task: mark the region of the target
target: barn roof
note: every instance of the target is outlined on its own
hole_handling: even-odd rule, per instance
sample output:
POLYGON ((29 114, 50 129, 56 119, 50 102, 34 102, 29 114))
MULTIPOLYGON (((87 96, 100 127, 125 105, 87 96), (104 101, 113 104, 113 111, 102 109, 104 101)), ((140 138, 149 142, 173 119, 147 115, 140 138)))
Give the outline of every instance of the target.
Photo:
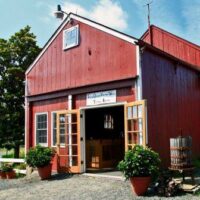
POLYGON ((144 33, 140 39, 165 52, 174 56, 182 60, 191 64, 191 65, 195 65, 200 67, 200 46, 184 39, 165 30, 158 27, 154 25, 150 25, 150 33, 152 34, 149 34, 149 30, 148 30, 144 33))
MULTIPOLYGON (((165 34, 175 38, 180 41, 183 42, 188 45, 198 49, 200 52, 200 46, 187 40, 176 35, 157 26, 153 25, 149 26, 152 28, 150 29, 156 29, 161 31, 165 34)), ((145 40, 145 39, 149 34, 149 30, 146 30, 140 38, 141 40, 145 40)))
MULTIPOLYGON (((140 39, 138 39, 132 36, 119 31, 99 23, 89 19, 73 13, 69 13, 69 14, 56 30, 50 38, 46 43, 43 48, 39 55, 38 55, 34 61, 27 70, 25 74, 28 74, 44 53, 57 36, 62 30, 67 23, 68 23, 70 19, 74 19, 102 31, 112 35, 116 37, 131 43, 134 44, 138 44, 144 46, 144 45, 148 48, 158 53, 168 57, 172 59, 178 60, 189 67, 195 69, 199 71, 200 62, 199 64, 189 62, 175 55, 169 51, 167 51, 159 46, 154 45, 147 45, 150 43, 149 38, 149 30, 148 30, 142 35, 140 39)), ((173 34, 169 32, 154 25, 151 25, 151 29, 154 30, 158 30, 162 32, 162 34, 164 34, 170 37, 174 38, 179 41, 186 45, 188 47, 195 50, 200 56, 200 46, 197 45, 180 37, 173 34)))
POLYGON ((69 14, 57 29, 50 38, 44 46, 42 50, 39 55, 38 55, 34 61, 27 70, 26 73, 27 74, 30 72, 33 67, 38 61, 42 55, 43 55, 46 50, 54 40, 59 33, 61 32, 64 27, 69 21, 70 19, 74 19, 81 22, 93 27, 97 29, 112 35, 126 41, 134 44, 134 43, 138 41, 139 40, 132 36, 121 32, 109 27, 94 21, 89 19, 73 13, 69 13, 69 14))

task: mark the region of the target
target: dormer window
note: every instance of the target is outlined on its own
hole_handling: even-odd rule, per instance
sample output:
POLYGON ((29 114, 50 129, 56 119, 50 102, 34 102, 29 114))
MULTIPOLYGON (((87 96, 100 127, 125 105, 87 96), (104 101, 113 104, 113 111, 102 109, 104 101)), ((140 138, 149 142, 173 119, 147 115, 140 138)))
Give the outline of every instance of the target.
POLYGON ((64 50, 77 46, 79 43, 79 26, 77 25, 75 26, 74 26, 70 28, 63 31, 63 48, 64 50))

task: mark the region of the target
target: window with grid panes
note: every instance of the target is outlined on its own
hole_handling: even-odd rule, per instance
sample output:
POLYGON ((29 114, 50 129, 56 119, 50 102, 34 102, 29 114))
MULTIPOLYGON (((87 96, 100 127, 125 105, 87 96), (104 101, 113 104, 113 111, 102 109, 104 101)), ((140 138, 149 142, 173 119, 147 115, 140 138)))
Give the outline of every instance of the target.
POLYGON ((107 114, 105 115, 104 116, 104 129, 114 129, 114 120, 112 115, 108 114, 107 114))
POLYGON ((37 114, 36 117, 36 144, 47 145, 47 114, 37 114))
MULTIPOLYGON (((52 146, 56 146, 57 144, 57 124, 56 126, 57 120, 57 115, 56 113, 52 113, 52 135, 53 133, 52 138, 52 146)), ((65 145, 65 117, 66 116, 62 115, 60 116, 60 120, 59 120, 61 124, 60 129, 60 145, 63 146, 65 145)))

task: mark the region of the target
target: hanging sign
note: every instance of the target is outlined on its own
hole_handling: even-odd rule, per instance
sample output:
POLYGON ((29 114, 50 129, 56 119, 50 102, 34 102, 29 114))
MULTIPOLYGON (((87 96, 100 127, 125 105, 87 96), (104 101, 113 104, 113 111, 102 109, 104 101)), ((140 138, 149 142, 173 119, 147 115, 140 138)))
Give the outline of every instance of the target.
POLYGON ((112 103, 116 102, 116 90, 111 90, 109 91, 105 91, 92 93, 88 93, 86 97, 86 104, 90 106, 91 105, 96 105, 103 104, 112 103))

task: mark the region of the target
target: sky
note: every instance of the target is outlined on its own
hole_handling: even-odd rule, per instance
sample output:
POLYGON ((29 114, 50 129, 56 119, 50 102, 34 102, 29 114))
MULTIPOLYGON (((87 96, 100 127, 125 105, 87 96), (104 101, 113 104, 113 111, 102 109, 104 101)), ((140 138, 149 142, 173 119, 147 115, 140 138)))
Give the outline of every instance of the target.
POLYGON ((145 32, 148 26, 147 23, 147 8, 144 4, 151 2, 151 23, 192 42, 200 45, 200 0, 0 0, 0 38, 8 39, 12 35, 27 25, 31 26, 31 30, 37 37, 38 45, 42 48, 62 21, 55 18, 53 13, 56 9, 58 3, 61 5, 63 10, 67 12, 73 12, 123 32, 138 38, 145 32))

